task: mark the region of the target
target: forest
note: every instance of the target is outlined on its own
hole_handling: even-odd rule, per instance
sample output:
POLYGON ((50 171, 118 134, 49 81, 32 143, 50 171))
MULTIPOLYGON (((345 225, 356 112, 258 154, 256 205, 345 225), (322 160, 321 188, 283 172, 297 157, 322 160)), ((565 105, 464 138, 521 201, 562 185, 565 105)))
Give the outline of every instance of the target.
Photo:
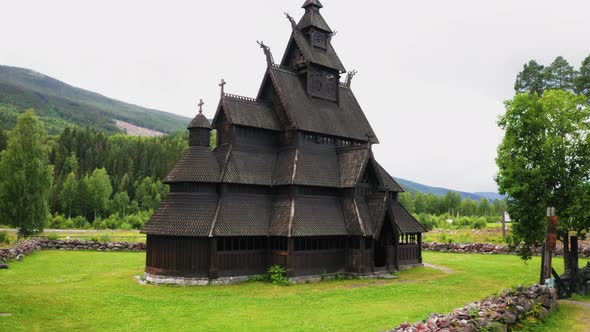
MULTIPOLYGON (((48 200, 50 214, 46 227, 53 228, 140 229, 170 190, 161 182, 188 146, 186 134, 178 133, 161 137, 140 137, 121 134, 109 135, 91 128, 83 128, 67 127, 59 136, 45 136, 43 144, 47 152, 48 163, 52 166, 51 185, 48 200)), ((7 148, 8 134, 0 129, 0 151, 7 148)))

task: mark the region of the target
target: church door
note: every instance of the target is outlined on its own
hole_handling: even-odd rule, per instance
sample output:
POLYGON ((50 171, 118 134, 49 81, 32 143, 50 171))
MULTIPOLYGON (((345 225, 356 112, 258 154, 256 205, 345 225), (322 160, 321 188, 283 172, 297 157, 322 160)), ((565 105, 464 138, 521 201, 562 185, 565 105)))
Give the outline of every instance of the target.
POLYGON ((391 254, 391 247, 393 244, 393 229, 390 221, 388 217, 386 217, 383 224, 379 237, 375 242, 374 253, 374 265, 376 268, 385 267, 388 262, 388 258, 391 259, 391 257, 387 257, 391 254))

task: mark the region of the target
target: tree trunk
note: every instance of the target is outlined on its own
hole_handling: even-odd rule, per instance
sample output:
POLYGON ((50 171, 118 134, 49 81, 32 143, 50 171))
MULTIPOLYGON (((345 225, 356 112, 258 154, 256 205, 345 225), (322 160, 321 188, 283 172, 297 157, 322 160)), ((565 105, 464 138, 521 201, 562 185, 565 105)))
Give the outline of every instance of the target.
POLYGON ((571 252, 569 249, 569 235, 565 234, 567 235, 562 239, 563 244, 563 248, 564 268, 564 273, 569 279, 572 275, 571 264, 571 252))

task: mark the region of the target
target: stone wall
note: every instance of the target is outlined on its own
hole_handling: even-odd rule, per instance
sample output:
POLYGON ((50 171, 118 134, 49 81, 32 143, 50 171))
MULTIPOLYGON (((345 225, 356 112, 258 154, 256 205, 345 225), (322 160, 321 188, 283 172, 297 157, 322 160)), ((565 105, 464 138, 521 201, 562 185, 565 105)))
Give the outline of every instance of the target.
POLYGON ((20 254, 27 255, 34 251, 46 249, 53 250, 68 250, 105 251, 146 251, 146 243, 116 242, 99 242, 80 240, 58 240, 36 239, 21 241, 15 247, 8 249, 0 249, 0 262, 4 261, 5 262, 15 259, 20 254))
POLYGON ((474 302, 462 308, 457 309, 448 314, 433 314, 422 322, 412 324, 404 323, 390 331, 398 332, 431 331, 461 331, 465 332, 485 330, 494 331, 508 331, 517 324, 529 317, 534 317, 541 320, 545 319, 551 311, 557 308, 557 295, 556 290, 545 286, 534 285, 528 288, 520 287, 514 290, 506 290, 496 297, 490 297, 480 302, 474 302))
MULTIPOLYGON (((458 253, 474 253, 497 254, 518 254, 518 248, 512 248, 506 245, 484 244, 467 244, 453 243, 449 244, 441 243, 422 243, 423 250, 432 251, 458 253)), ((578 249, 579 253, 579 257, 583 257, 585 258, 590 257, 590 246, 580 244, 578 249)), ((558 247, 554 254, 559 256, 563 255, 563 247, 558 247)), ((533 253, 539 255, 541 254, 541 248, 533 248, 533 253)))

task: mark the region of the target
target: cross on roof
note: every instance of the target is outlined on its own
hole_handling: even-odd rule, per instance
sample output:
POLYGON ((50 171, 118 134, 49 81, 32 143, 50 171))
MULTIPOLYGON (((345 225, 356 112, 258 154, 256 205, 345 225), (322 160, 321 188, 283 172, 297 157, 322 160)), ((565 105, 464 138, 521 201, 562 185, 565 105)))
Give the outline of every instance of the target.
POLYGON ((224 93, 224 86, 227 84, 225 80, 223 79, 221 79, 221 83, 219 85, 221 88, 221 94, 223 97, 224 93))
POLYGON ((200 101, 198 105, 199 107, 199 113, 202 113, 202 106, 205 104, 201 98, 200 101))

